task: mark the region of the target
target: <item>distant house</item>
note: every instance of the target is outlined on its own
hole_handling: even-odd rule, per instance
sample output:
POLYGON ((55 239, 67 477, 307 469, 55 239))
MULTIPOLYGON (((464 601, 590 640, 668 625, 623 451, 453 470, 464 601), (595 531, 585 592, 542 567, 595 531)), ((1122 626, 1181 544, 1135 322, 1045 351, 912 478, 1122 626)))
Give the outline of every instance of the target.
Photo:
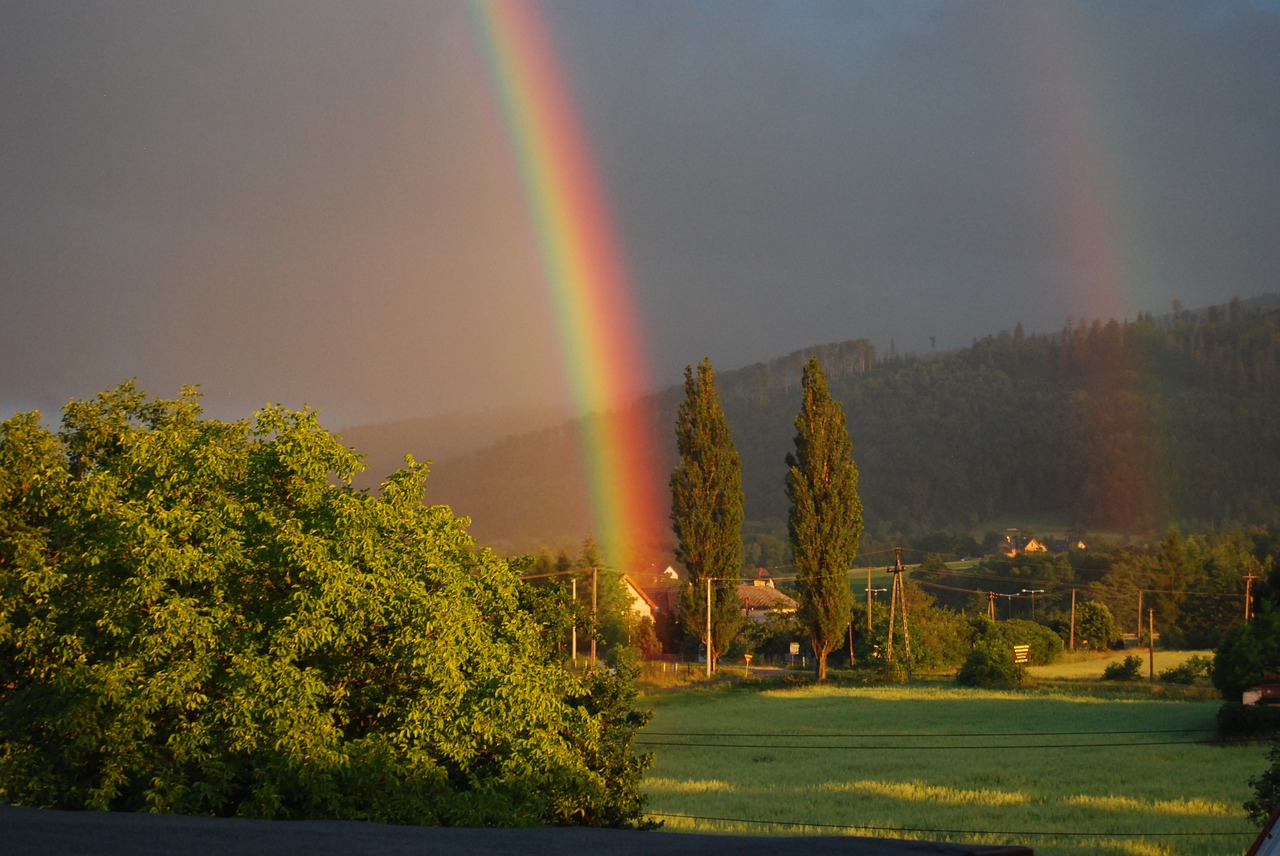
POLYGON ((1049 546, 1050 552, 1059 553, 1069 552, 1073 550, 1083 550, 1087 549, 1087 543, 1082 539, 1077 538, 1075 539, 1058 539, 1051 542, 1049 546))
POLYGON ((758 622, 764 622, 772 613, 794 613, 797 607, 796 602, 784 593, 776 589, 771 579, 766 580, 756 579, 750 584, 741 584, 738 589, 739 603, 748 619, 758 622))
POLYGON ((1012 558, 1022 553, 1042 553, 1047 552, 1047 547, 1034 537, 1023 537, 1008 535, 998 548, 999 553, 1012 558))
POLYGON ((1246 705, 1280 705, 1280 682, 1268 682, 1251 687, 1243 691, 1242 702, 1246 705))
POLYGON ((630 609, 637 617, 654 619, 660 608, 658 603, 635 582, 629 576, 624 574, 622 579, 627 592, 631 600, 630 609))

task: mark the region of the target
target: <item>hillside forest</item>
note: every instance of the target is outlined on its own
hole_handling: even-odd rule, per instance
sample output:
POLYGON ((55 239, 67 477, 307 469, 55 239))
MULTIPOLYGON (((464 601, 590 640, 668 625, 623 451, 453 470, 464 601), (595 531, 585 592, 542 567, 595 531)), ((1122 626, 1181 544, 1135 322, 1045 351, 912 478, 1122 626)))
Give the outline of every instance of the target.
MULTIPOLYGON (((999 521, 1054 520, 1063 530, 1115 533, 1127 541, 1155 542, 1171 524, 1189 532, 1276 520, 1280 511, 1280 317, 1280 299, 1272 296, 1196 311, 1176 307, 1168 316, 1141 315, 1132 321, 1070 320, 1055 334, 1026 334, 1020 326, 979 339, 966 349, 917 355, 882 354, 865 338, 821 346, 741 369, 717 372, 717 388, 741 458, 746 507, 747 564, 775 563, 785 540, 785 457, 792 444, 803 362, 817 353, 826 371, 833 396, 844 408, 858 466, 866 527, 863 545, 913 544, 938 533, 977 533, 999 521)), ((546 425, 450 457, 434 458, 429 441, 411 436, 412 422, 372 444, 373 429, 344 430, 344 442, 367 454, 370 485, 397 466, 406 450, 432 461, 427 497, 471 518, 477 538, 514 554, 578 544, 590 534, 589 505, 581 492, 579 436, 586 424, 582 420, 546 425)), ((633 405, 662 438, 669 465, 675 464, 673 425, 681 389, 674 386, 633 405)))

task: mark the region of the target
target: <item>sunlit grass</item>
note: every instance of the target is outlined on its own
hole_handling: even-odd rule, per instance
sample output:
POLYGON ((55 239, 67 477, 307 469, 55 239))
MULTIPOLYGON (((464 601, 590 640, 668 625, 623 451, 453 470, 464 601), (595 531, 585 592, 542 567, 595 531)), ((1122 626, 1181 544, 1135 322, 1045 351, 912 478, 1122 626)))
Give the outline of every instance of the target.
POLYGON ((1148 801, 1122 796, 1101 796, 1078 795, 1065 798, 1063 802, 1067 805, 1076 805, 1113 811, 1136 812, 1148 812, 1194 816, 1218 816, 1229 817, 1238 813, 1238 808, 1229 804, 1199 799, 1154 800, 1148 801))
POLYGON ((650 793, 663 792, 686 794, 695 793, 725 792, 735 790, 734 786, 719 780, 680 779, 666 778, 650 778, 646 780, 646 788, 650 793))
POLYGON ((1030 802, 1030 798, 1026 793, 985 789, 968 789, 930 785, 920 780, 901 782, 889 782, 870 780, 861 780, 850 782, 827 782, 813 786, 813 790, 840 793, 858 793, 874 795, 909 801, 921 801, 959 805, 971 804, 988 805, 1018 805, 1030 802))
POLYGON ((1265 746, 1220 746, 1197 743, 1214 735, 1216 701, 1171 701, 1137 693, 1127 697, 1093 696, 1079 688, 1001 691, 963 689, 942 681, 922 686, 816 687, 751 692, 698 689, 647 696, 655 718, 640 736, 641 748, 656 755, 646 787, 652 812, 672 830, 750 834, 846 834, 1030 845, 1039 854, 1106 853, 1175 855, 1244 852, 1255 833, 1239 806, 1251 793, 1247 780, 1266 767, 1265 746), (1172 837, 1170 832, 1228 834, 1172 837))

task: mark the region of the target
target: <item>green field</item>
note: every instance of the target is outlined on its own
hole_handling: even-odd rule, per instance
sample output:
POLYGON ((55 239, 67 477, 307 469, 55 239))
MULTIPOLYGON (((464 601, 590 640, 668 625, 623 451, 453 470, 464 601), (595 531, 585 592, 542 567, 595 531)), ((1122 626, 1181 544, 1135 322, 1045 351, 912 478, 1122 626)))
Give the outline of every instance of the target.
POLYGON ((1247 781, 1265 767, 1266 746, 1220 746, 1195 743, 1212 737, 1218 702, 1106 697, 1043 690, 1009 691, 966 690, 942 683, 909 687, 803 688, 756 691, 728 688, 653 692, 643 699, 655 715, 638 740, 656 759, 644 783, 652 815, 672 831, 750 834, 844 834, 1029 845, 1039 854, 1092 853, 1175 854, 1243 853, 1256 835, 1240 805, 1251 794, 1247 781))

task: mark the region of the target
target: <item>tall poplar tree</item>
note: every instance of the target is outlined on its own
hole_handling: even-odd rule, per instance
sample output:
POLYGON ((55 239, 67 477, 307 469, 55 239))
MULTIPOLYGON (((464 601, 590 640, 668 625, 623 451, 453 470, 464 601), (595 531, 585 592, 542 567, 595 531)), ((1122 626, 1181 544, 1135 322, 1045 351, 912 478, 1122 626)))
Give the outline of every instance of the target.
POLYGON ((803 404, 796 418, 795 453, 787 455, 786 492, 790 503, 788 528, 797 571, 798 603, 797 618, 808 633, 815 656, 818 681, 826 680, 827 655, 840 643, 850 623, 853 598, 847 573, 852 565, 863 529, 862 506, 858 493, 858 474, 843 410, 830 394, 827 379, 816 355, 804 366, 802 381, 803 404))
POLYGON ((679 461, 670 479, 673 529, 678 542, 675 556, 688 570, 689 580, 681 596, 682 624, 687 636, 704 640, 706 635, 707 580, 711 581, 712 630, 708 656, 714 668, 715 658, 726 650, 742 621, 737 596, 742 560, 743 493, 740 460, 715 390, 713 371, 709 359, 704 359, 696 373, 687 365, 685 373, 686 397, 678 409, 676 432, 679 461))

